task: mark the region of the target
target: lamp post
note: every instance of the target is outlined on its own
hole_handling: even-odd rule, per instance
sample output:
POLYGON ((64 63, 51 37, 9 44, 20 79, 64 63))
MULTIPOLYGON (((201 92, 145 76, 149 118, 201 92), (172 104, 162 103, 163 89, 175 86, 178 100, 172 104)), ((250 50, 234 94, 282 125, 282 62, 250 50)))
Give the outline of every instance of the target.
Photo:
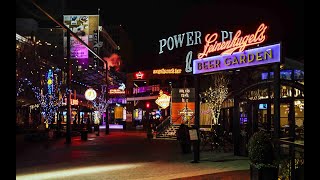
POLYGON ((105 116, 106 114, 105 119, 106 125, 105 130, 105 134, 109 134, 109 129, 108 114, 108 63, 105 59, 104 64, 105 68, 105 72, 106 76, 105 75, 106 80, 105 99, 106 107, 105 116))

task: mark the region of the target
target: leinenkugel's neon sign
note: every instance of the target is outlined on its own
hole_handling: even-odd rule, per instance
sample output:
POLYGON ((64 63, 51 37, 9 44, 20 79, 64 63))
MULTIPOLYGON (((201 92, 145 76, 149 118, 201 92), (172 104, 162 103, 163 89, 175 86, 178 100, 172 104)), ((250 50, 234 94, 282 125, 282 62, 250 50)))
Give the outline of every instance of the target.
POLYGON ((258 28, 256 32, 255 33, 244 36, 241 37, 241 30, 238 30, 233 38, 227 41, 219 42, 217 41, 218 35, 217 33, 209 34, 208 33, 205 37, 206 44, 205 44, 203 52, 198 54, 198 59, 203 58, 207 56, 210 53, 216 52, 224 50, 220 55, 231 54, 238 49, 238 52, 243 52, 246 47, 259 44, 265 41, 266 37, 265 36, 265 32, 267 28, 267 27, 263 22, 258 28))
POLYGON ((262 23, 258 28, 256 32, 245 36, 241 36, 241 32, 239 29, 236 33, 234 37, 227 41, 221 42, 216 42, 218 35, 217 33, 206 35, 205 39, 206 43, 203 52, 198 54, 199 59, 193 60, 193 74, 200 74, 210 72, 232 69, 234 69, 251 66, 261 65, 280 62, 281 58, 281 48, 279 43, 272 45, 245 50, 246 47, 262 43, 266 40, 265 32, 268 27, 262 23), (217 52, 222 51, 221 55, 209 57, 206 56, 210 53, 217 52))

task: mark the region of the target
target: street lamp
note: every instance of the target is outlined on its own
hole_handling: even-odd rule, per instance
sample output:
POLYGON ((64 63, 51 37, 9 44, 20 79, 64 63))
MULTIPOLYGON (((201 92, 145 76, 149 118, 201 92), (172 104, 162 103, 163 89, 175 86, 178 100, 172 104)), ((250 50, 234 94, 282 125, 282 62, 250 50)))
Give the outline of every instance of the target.
POLYGON ((105 74, 106 74, 105 76, 106 80, 105 78, 106 82, 105 99, 106 106, 105 115, 106 115, 105 118, 106 125, 105 130, 105 134, 109 134, 109 129, 108 114, 108 64, 107 60, 104 61, 105 74))

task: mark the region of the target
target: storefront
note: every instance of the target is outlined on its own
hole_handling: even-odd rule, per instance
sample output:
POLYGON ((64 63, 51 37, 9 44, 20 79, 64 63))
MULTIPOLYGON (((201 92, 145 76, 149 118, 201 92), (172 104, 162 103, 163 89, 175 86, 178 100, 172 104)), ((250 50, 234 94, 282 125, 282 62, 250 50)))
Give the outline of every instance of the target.
MULTIPOLYGON (((281 52, 281 44, 262 45, 266 38, 265 34, 267 29, 267 25, 261 24, 255 33, 244 36, 241 36, 241 31, 237 31, 236 35, 228 41, 217 42, 218 34, 206 35, 206 43, 202 52, 198 54, 198 59, 193 61, 193 72, 196 80, 195 82, 196 94, 200 94, 200 98, 196 96, 196 102, 195 112, 196 118, 195 126, 209 128, 213 119, 211 110, 201 96, 208 87, 208 76, 214 76, 222 73, 227 75, 231 81, 227 88, 223 87, 229 91, 219 111, 220 116, 216 123, 221 124, 225 129, 233 134, 234 151, 235 155, 246 155, 246 145, 248 140, 252 134, 260 129, 268 131, 272 137, 278 138, 295 135, 297 131, 302 132, 298 129, 303 129, 304 110, 303 109, 303 69, 298 69, 287 64, 297 64, 290 62, 286 64, 287 59, 283 58, 281 52), (208 57, 209 54, 216 52, 222 52, 221 55, 208 57), (255 44, 259 44, 259 46, 254 48, 246 47, 255 44), (239 42, 247 42, 242 46, 239 42)), ((217 92, 222 89, 216 89, 217 92)))

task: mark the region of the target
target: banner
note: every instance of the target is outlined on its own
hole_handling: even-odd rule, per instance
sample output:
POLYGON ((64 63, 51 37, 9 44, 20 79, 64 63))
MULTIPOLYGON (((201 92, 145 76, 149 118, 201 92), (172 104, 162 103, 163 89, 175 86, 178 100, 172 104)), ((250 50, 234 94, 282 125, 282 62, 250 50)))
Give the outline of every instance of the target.
POLYGON ((172 88, 172 102, 195 102, 195 88, 172 88))
MULTIPOLYGON (((63 21, 65 25, 81 39, 92 49, 94 45, 98 43, 97 40, 97 34, 99 23, 99 15, 64 15, 63 17, 63 21)), ((70 55, 71 59, 88 59, 89 57, 89 53, 88 49, 77 40, 75 38, 71 36, 70 39, 70 55)), ((64 38, 64 43, 65 53, 66 55, 66 49, 67 45, 66 42, 67 38, 66 37, 66 32, 64 38)))

